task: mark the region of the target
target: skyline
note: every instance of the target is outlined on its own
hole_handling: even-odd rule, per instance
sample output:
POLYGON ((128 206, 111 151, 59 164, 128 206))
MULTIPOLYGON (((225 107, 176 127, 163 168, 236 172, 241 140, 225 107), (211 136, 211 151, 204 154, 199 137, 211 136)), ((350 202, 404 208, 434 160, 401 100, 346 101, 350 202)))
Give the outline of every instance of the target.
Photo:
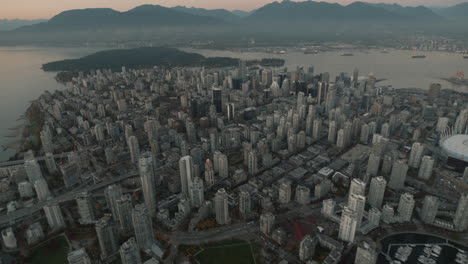
MULTIPOLYGON (((211 0, 155 0, 151 1, 145 0, 84 0, 77 2, 53 0, 43 0, 40 5, 32 5, 29 0, 17 0, 13 1, 9 0, 7 3, 3 3, 0 12, 0 20, 3 19, 48 19, 66 10, 92 8, 111 8, 118 11, 126 11, 140 5, 148 4, 165 6, 166 7, 183 6, 210 9, 216 9, 239 10, 250 11, 276 1, 268 0, 258 0, 253 3, 249 0, 241 0, 233 1, 223 0, 219 1, 211 0)), ((420 5, 429 6, 450 6, 465 2, 466 0, 369 0, 362 2, 375 3, 387 3, 391 4, 395 3, 405 6, 416 6, 420 5)), ((354 0, 328 0, 323 2, 337 3, 345 5, 355 2, 354 0)))

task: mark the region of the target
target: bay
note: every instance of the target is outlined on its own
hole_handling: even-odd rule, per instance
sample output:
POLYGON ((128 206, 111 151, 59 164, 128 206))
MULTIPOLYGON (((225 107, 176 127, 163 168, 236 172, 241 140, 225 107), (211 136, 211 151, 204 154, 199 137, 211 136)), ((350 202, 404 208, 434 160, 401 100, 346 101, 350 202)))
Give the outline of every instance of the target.
MULTIPOLYGON (((43 92, 47 90, 51 91, 64 88, 63 87, 54 80, 55 73, 47 73, 42 71, 41 67, 44 63, 57 60, 80 57, 97 51, 100 48, 89 48, 85 47, 75 48, 37 47, 0 47, 0 146, 9 145, 16 140, 14 137, 16 132, 12 129, 22 124, 22 120, 18 120, 29 106, 31 101, 37 99, 43 92)), ((4 151, 2 146, 0 149, 0 160, 3 161, 11 157, 16 152, 10 148, 4 151)))

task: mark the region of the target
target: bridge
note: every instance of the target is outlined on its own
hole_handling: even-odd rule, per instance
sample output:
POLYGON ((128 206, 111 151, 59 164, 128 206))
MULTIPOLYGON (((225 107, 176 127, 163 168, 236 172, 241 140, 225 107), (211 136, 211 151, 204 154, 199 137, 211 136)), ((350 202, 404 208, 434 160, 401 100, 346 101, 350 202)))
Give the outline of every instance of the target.
POLYGON ((84 191, 92 192, 94 191, 124 180, 134 177, 139 176, 139 172, 134 172, 124 175, 105 181, 96 184, 91 186, 76 189, 72 191, 65 193, 53 198, 46 201, 40 201, 31 207, 20 209, 9 214, 0 216, 0 228, 8 227, 15 224, 18 220, 25 219, 31 217, 36 213, 40 212, 44 206, 51 205, 56 205, 68 201, 74 200, 77 194, 84 191))
MULTIPOLYGON (((13 160, 15 161, 10 161, 0 162, 0 168, 5 167, 15 166, 24 164, 25 161, 23 160, 13 160)), ((63 152, 65 153, 54 154, 53 157, 56 158, 66 158, 70 153, 74 153, 72 152, 63 152)), ((42 161, 46 159, 45 155, 40 157, 39 157, 34 158, 38 161, 42 161)))

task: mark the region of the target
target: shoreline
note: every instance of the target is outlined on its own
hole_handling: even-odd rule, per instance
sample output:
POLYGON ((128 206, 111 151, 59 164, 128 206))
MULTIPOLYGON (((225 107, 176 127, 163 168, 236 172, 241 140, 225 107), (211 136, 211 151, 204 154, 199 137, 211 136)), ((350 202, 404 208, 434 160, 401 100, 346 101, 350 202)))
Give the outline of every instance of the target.
POLYGON ((22 116, 23 123, 18 125, 13 128, 9 128, 9 130, 14 130, 16 135, 8 136, 3 137, 13 137, 17 138, 13 141, 1 145, 3 153, 8 150, 15 152, 3 161, 9 161, 18 159, 20 154, 27 149, 34 149, 41 144, 40 142, 36 142, 31 138, 37 136, 38 127, 43 125, 42 115, 42 111, 37 111, 37 105, 34 105, 38 102, 36 98, 27 108, 22 116), (40 114, 39 117, 35 115, 40 114))

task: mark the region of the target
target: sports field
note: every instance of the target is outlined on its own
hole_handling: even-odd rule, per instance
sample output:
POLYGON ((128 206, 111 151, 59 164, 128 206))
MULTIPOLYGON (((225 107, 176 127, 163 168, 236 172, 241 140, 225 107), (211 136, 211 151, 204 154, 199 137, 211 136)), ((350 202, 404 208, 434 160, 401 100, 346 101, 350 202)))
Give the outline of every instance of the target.
POLYGON ((257 264, 255 258, 256 252, 256 247, 250 243, 246 241, 240 240, 229 240, 222 242, 201 247, 200 251, 195 254, 195 259, 198 263, 203 264, 217 264, 221 263, 226 264, 257 264))
POLYGON ((66 240, 64 236, 60 236, 55 238, 44 243, 37 248, 31 256, 28 263, 35 264, 62 264, 67 263, 67 256, 69 248, 68 242, 66 240))

